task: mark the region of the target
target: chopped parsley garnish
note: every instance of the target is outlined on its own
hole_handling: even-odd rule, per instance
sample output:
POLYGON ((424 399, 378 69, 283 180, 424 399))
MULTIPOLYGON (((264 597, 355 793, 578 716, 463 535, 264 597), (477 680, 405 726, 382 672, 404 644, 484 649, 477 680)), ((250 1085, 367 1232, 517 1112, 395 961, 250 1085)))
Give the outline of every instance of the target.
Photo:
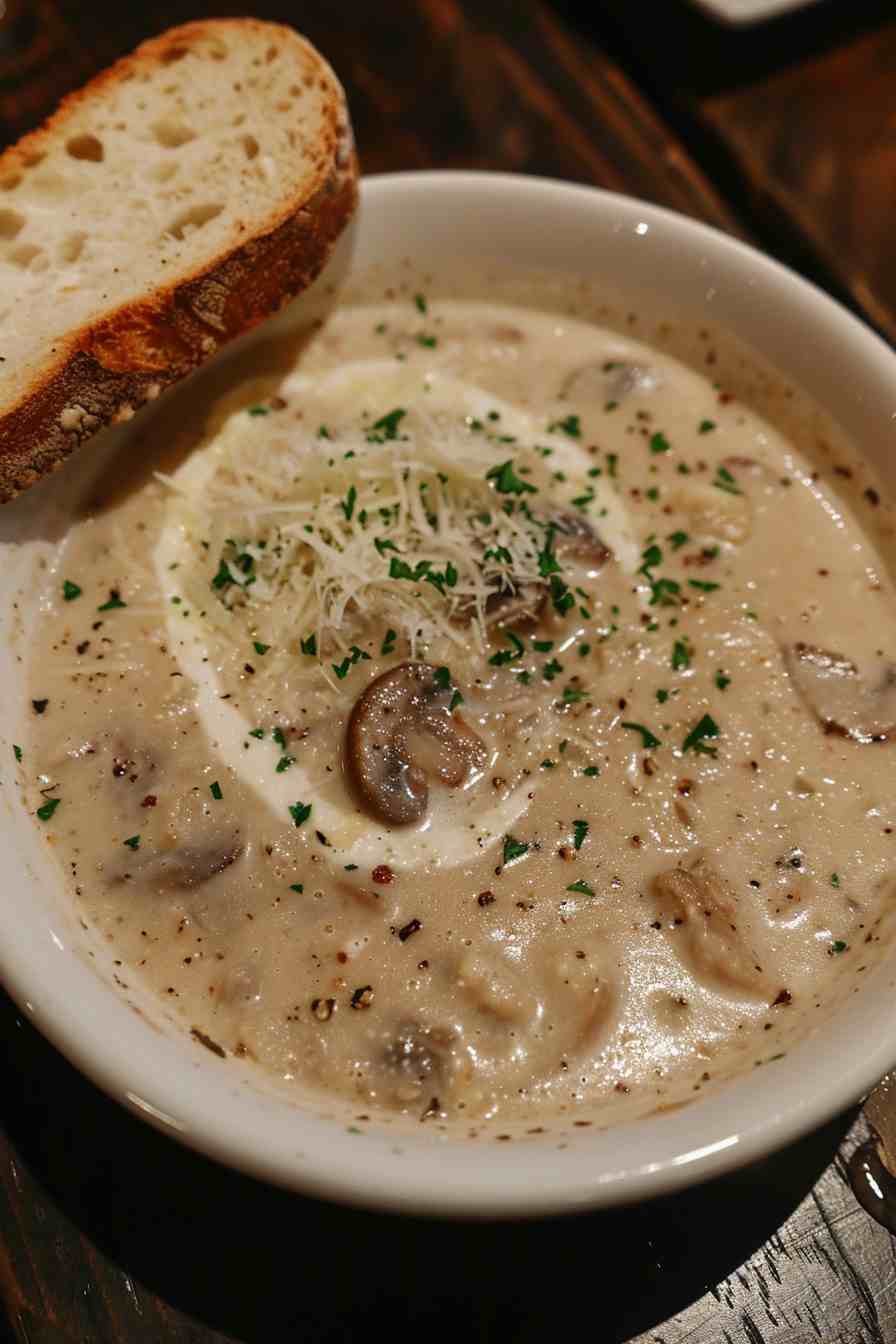
POLYGON ((503 851, 503 863, 505 866, 520 858, 529 851, 529 844, 526 842, 518 841, 510 835, 506 835, 504 840, 503 851))
POLYGON ((428 311, 428 304, 425 296, 421 293, 414 294, 414 303, 419 312, 425 315, 428 311))
POLYGON ((671 668, 676 671, 690 668, 691 662, 691 650, 688 644, 685 640, 675 640, 671 661, 671 668))
POLYGON ((489 665, 498 667, 506 665, 521 658, 524 654, 525 650, 523 643, 513 632, 506 630, 502 632, 505 638, 514 646, 512 650, 501 650, 497 652, 488 659, 489 665))
POLYGON ((486 479, 493 481, 495 490, 500 493, 520 495, 526 493, 537 493, 536 487, 525 481, 516 473, 512 459, 490 469, 486 474, 486 479))
POLYGON ((720 668, 716 673, 714 679, 715 685, 720 691, 724 691, 731 682, 731 678, 724 673, 720 668))
POLYGON ((323 424, 319 426, 317 433, 317 437, 327 439, 331 439, 330 431, 326 425, 323 424))
POLYGON ((835 940, 830 947, 833 954, 840 954, 848 949, 848 944, 842 940, 835 940))
POLYGON ((604 408, 605 412, 609 413, 617 409, 619 403, 615 400, 610 400, 606 402, 604 408))
POLYGON ((532 643, 533 648, 536 652, 545 653, 551 652, 554 646, 554 640, 539 640, 533 639, 532 643))
POLYGON ((668 701, 670 693, 667 689, 661 688, 656 691, 656 698, 659 704, 663 704, 668 701))
POLYGON ((580 416, 571 414, 560 420, 552 422, 548 425, 548 432, 562 432, 571 438, 578 439, 581 437, 581 429, 580 416))
POLYGON ((79 585, 67 579, 63 583, 62 590, 63 599, 67 602, 74 600, 82 595, 82 589, 79 585))
POLYGON ((428 574, 430 567, 430 562, 426 560, 419 561, 414 569, 403 560, 393 556, 390 561, 389 574, 391 578, 419 581, 428 574))
POLYGON ((692 578, 688 580, 689 586, 703 592, 711 592, 716 590, 721 586, 717 582, 697 580, 692 578))
POLYGON ((556 762, 546 757, 540 764, 540 768, 545 769, 551 769, 556 768, 556 762))
POLYGON ((580 850, 589 830, 589 822, 582 820, 576 820, 573 825, 574 839, 574 846, 577 851, 580 850))
POLYGON ((556 659, 552 659, 545 664, 542 673, 543 679, 549 682, 553 681, 557 675, 563 672, 563 667, 556 659))
POLYGON ((20 763, 23 758, 23 754, 22 749, 18 744, 13 744, 13 750, 14 756, 16 761, 20 763))
POLYGON ((141 836, 139 834, 126 838, 123 842, 124 845, 135 851, 139 849, 141 836))
POLYGON ((706 739, 717 738, 720 734, 720 729, 710 715, 705 714, 686 737, 681 749, 683 753, 692 750, 700 754, 706 754, 715 757, 717 753, 717 748, 706 745, 706 739))
POLYGON ((398 407, 385 414, 372 424, 366 435, 368 442, 381 443, 398 439, 398 426, 407 413, 406 409, 398 407))
POLYGON ((295 763, 295 758, 289 755, 285 755, 280 757, 275 768, 276 773, 282 773, 288 769, 291 765, 295 763))
POLYGON ((127 604, 121 599, 119 590, 110 588, 108 601, 96 609, 100 612, 126 607, 127 604))
POLYGON ((263 739, 265 735, 265 730, 262 728, 256 728, 249 731, 249 736, 259 740, 263 739))
POLYGON ((571 704, 578 703, 587 697, 588 693, 586 689, 580 688, 569 684, 564 687, 562 696, 564 704, 571 704))
POLYGON ((583 775, 590 778, 598 777, 600 772, 598 766, 587 766, 582 770, 583 775))
POLYGON ((655 455, 665 453, 669 451, 671 446, 665 435, 661 432, 656 432, 651 437, 649 441, 650 452, 655 455))
POLYGON ((617 478, 618 454, 612 453, 607 453, 606 455, 608 476, 611 478, 617 478))
POLYGON ((386 655, 391 654, 394 650, 397 633, 395 630, 390 628, 387 631, 381 647, 381 654, 386 655))
POLYGON ((742 493, 736 482, 735 478, 729 470, 723 466, 717 467, 717 474, 712 484, 717 488, 733 495, 741 495, 742 493))
POLYGON ((435 669, 433 675, 433 680, 437 688, 447 690, 451 684, 451 674, 448 666, 440 666, 435 669))
POLYGON ((305 638, 300 639, 300 648, 303 655, 310 656, 315 656, 317 653, 317 645, 316 634, 313 633, 305 638))
POLYGON ((271 646, 259 641, 254 641, 253 646, 256 653, 261 656, 265 655, 269 650, 271 646))
POLYGON ((566 891, 594 897, 595 893, 592 887, 583 880, 580 879, 575 882, 567 886, 566 891))
POLYGON ((269 408, 261 405, 254 405, 248 408, 248 414, 252 417, 269 415, 269 408))
POLYGON ((551 600, 556 611, 561 615, 565 615, 575 604, 575 599, 567 585, 555 573, 551 578, 551 600))
POLYGON ((641 556, 642 562, 638 572, 644 574, 650 581, 652 578, 651 570, 662 563, 663 556, 660 547, 655 544, 651 544, 643 551, 641 556))
POLYGON ((382 555, 388 550, 397 550, 397 547, 394 542, 389 539, 374 538, 374 545, 380 555, 382 555))
POLYGON ((356 665, 359 661, 370 660, 370 655, 365 651, 356 645, 351 645, 349 653, 339 665, 331 664, 334 672, 339 679, 344 679, 351 668, 356 665))
POLYGON ((835 872, 830 875, 830 885, 834 888, 840 888, 841 884, 841 880, 838 873, 835 872))
POLYGON ((353 483, 349 488, 345 499, 340 502, 340 506, 344 514, 347 521, 351 521, 354 511, 357 499, 357 489, 353 483))
POLYGON ((549 526, 544 546, 538 555, 539 574, 544 578, 560 572, 561 567, 556 558, 554 548, 555 528, 549 526))
POLYGON ((698 428, 698 433, 702 435, 713 431, 716 427, 716 423, 709 419, 704 419, 700 421, 698 428))
POLYGON ((689 535, 683 531, 676 531, 671 534, 667 538, 674 550, 678 550, 690 540, 689 535))
POLYGON ((49 699, 45 698, 41 699, 33 699, 32 704, 34 711, 39 715, 44 713, 49 703, 49 699))
POLYGON ((39 819, 43 821, 48 821, 53 815, 62 800, 58 798, 49 798, 41 806, 37 808, 36 814, 39 819))
POLYGON ((651 581, 651 596, 649 602, 650 606, 658 605, 665 606, 676 605, 680 591, 680 583, 676 580, 664 578, 651 581))
POLYGON ((221 800, 223 796, 222 790, 220 784, 216 781, 210 785, 210 792, 213 799, 217 800, 221 800))
POLYGON ((286 746, 286 738, 281 728, 277 727, 272 730, 272 738, 276 744, 285 750, 286 746))
POLYGON ((644 725, 629 721, 625 721, 620 725, 624 729, 635 732, 641 735, 643 748, 649 750, 662 745, 661 741, 644 725))
POLYGON ((310 816, 312 811, 312 804, 305 804, 297 801, 295 804, 289 806, 289 811, 296 827, 300 827, 310 816))
POLYGON ((464 698, 459 690, 455 689, 453 692, 451 700, 449 704, 449 712, 453 712, 457 708, 464 702, 464 698))
POLYGON ((420 346, 427 348, 435 348, 438 343, 437 337, 433 335, 429 335, 424 333, 417 334, 415 339, 420 346))
POLYGON ((290 885, 289 890, 297 893, 302 894, 304 890, 304 887, 302 883, 295 883, 290 885))

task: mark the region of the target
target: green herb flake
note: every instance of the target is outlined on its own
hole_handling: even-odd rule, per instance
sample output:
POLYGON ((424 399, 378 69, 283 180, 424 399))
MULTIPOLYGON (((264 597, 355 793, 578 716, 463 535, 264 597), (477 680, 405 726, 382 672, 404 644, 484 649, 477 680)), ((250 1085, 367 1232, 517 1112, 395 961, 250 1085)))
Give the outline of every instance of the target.
POLYGON ((503 864, 506 866, 511 863, 520 858, 528 852, 530 845, 526 842, 519 841, 510 835, 506 835, 504 840, 503 851, 503 864))
POLYGON ((699 591, 708 593, 717 590, 720 586, 718 582, 696 580, 691 578, 688 581, 689 586, 699 591))
POLYGON ((312 810, 312 804, 305 804, 301 802, 297 802, 289 807, 289 811, 296 827, 300 827, 310 817, 312 810))
POLYGON ((385 414, 372 424, 366 435, 368 442, 381 443, 398 439, 398 426, 407 413, 405 408, 398 407, 385 414))
POLYGON ((831 950, 832 954, 840 954, 848 950, 848 944, 842 940, 835 940, 831 946, 831 950))
POLYGON ((436 336, 423 333, 416 334, 416 342, 421 346, 427 348, 434 348, 438 345, 438 340, 436 336))
POLYGON ((254 405, 248 408, 248 414, 253 417, 269 415, 269 408, 261 405, 254 405))
POLYGON ((585 777, 592 778, 598 777, 600 773, 599 767, 591 765, 584 768, 582 772, 585 777))
POLYGON ((574 842, 574 846, 577 851, 580 850, 589 830, 589 822, 582 820, 576 820, 573 824, 574 842))
POLYGON ((265 655, 269 650, 271 646, 259 641, 253 641, 253 647, 256 653, 261 656, 265 655))
POLYGON ((512 459, 507 461, 492 468, 486 473, 486 479, 493 481, 495 490, 500 493, 519 495, 526 493, 537 493, 536 487, 525 481, 516 473, 512 459))
POLYGON ((551 422, 548 426, 548 432, 561 432, 572 438, 577 439, 581 438, 581 425, 580 416, 574 414, 570 414, 563 419, 551 422))
POLYGON ((678 550, 690 540, 689 535, 683 531, 675 531, 666 538, 674 550, 678 550))
POLYGON ((551 600, 556 611, 561 615, 565 615, 576 605, 574 596, 569 590, 568 585, 556 575, 551 575, 551 600))
POLYGON ((553 681, 557 675, 563 672, 563 667, 556 659, 552 659, 544 665, 542 672, 543 679, 548 682, 553 681))
POLYGON ((641 724, 629 721, 625 721, 621 723, 621 728, 637 733, 641 735, 643 748, 647 751, 662 745, 661 741, 645 726, 641 724))
POLYGON ((835 872, 830 875, 830 884, 834 889, 839 889, 841 885, 841 880, 838 873, 835 872))
POLYGON ((123 842, 124 845, 135 851, 139 849, 141 836, 139 834, 126 838, 123 842))
POLYGON ((62 800, 58 798, 48 798, 41 806, 37 808, 36 814, 39 819, 43 821, 49 821, 62 800))
POLYGON ((300 639, 300 647, 302 655, 311 656, 316 656, 317 652, 317 642, 315 633, 311 633, 307 637, 300 639))
POLYGON ((286 738, 281 728, 277 727, 272 730, 271 736, 274 742, 284 751, 286 747, 286 738))
POLYGON ((304 885, 301 883, 294 883, 289 886, 289 890, 297 893, 302 894, 304 890, 304 885))
POLYGON ((213 799, 217 800, 221 800, 223 796, 222 790, 220 784, 216 781, 210 785, 210 792, 213 799))
POLYGON ((716 423, 709 419, 702 419, 698 426, 698 433, 703 435, 713 431, 716 427, 716 423))
POLYGON ((566 887, 566 891, 593 897, 595 893, 593 888, 583 880, 579 879, 566 887))
POLYGON ((690 669, 692 652, 686 640, 675 640, 671 660, 671 667, 675 671, 690 669))
POLYGON ((651 454, 656 455, 665 453, 671 450, 671 445, 665 435, 661 432, 656 432, 650 437, 649 446, 651 454))
POLYGON ((556 768, 556 762, 546 757, 540 764, 540 769, 552 769, 556 768))
POLYGON ((62 588, 62 594, 64 601, 69 602, 74 600, 81 596, 83 591, 81 587, 67 578, 63 583, 62 588))
POLYGON ((289 755, 285 755, 280 757, 275 768, 276 773, 282 773, 288 769, 291 765, 295 763, 295 758, 289 755))
POLYGON ((723 466, 718 466, 716 477, 712 482, 713 486, 727 493, 734 495, 740 495, 743 493, 736 483, 736 479, 728 469, 723 466))
POLYGON ((451 684, 451 676, 450 669, 446 666, 439 666, 434 670, 433 677, 434 683, 438 689, 443 690, 449 689, 451 684))
POLYGON ((577 687, 569 683, 563 690, 562 697, 564 704, 573 704, 578 703, 585 699, 589 693, 586 689, 577 687))
POLYGON ((21 747, 17 744, 13 744, 13 752, 16 762, 21 763, 23 756, 23 752, 21 747))
POLYGON ((128 605, 121 599, 119 590, 110 588, 108 601, 97 608, 97 611, 102 612, 126 607, 128 605))
POLYGON ((464 703, 464 698, 459 690, 455 689, 453 692, 451 700, 449 704, 449 712, 453 712, 457 708, 464 703))
POLYGON ((612 453, 607 453, 606 456, 608 476, 612 479, 617 478, 618 458, 618 454, 612 453))
POLYGON ((699 754, 705 754, 715 757, 717 753, 717 748, 706 745, 706 739, 713 739, 719 737, 720 729, 710 715, 705 714, 686 737, 681 748, 683 754, 691 750, 699 754))
POLYGON ((719 669, 715 674, 714 679, 715 686, 721 691, 725 690, 731 682, 731 678, 725 674, 723 670, 719 669))
POLYGON ((346 521, 351 521, 354 511, 357 499, 357 489, 353 483, 350 487, 344 500, 340 501, 340 507, 345 515, 346 521))
POLYGON ((249 731, 249 736, 261 741, 265 735, 265 730, 262 728, 256 728, 249 731))
POLYGON ((427 314, 428 310, 428 303, 426 297, 421 293, 414 294, 414 303, 418 311, 422 314, 427 314))
POLYGON ((670 693, 667 689, 661 688, 656 691, 656 698, 659 704, 663 704, 668 701, 670 693))

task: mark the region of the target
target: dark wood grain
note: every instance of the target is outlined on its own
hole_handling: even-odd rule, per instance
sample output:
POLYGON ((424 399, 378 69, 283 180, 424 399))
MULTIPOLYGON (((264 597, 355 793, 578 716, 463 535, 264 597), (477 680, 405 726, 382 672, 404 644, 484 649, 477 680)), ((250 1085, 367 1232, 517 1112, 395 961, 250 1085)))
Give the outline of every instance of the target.
MULTIPOLYGON (((554 1337, 648 1344, 883 1344, 896 1340, 896 1291, 891 1238, 862 1213, 845 1183, 842 1159, 862 1131, 850 1134, 831 1164, 849 1122, 844 1118, 758 1167, 673 1200, 614 1214, 506 1227, 463 1227, 340 1210, 263 1187, 189 1153, 117 1108, 81 1077, 0 996, 0 1054, 5 1064, 0 1102, 0 1294, 7 1316, 0 1326, 18 1344, 272 1344, 295 1340, 361 1340, 381 1331, 393 1339, 459 1337, 535 1344, 554 1337)), ((349 5, 310 0, 302 4, 252 4, 253 11, 296 23, 329 55, 347 86, 365 170, 470 167, 549 174, 626 190, 738 232, 745 196, 729 206, 605 47, 595 7, 588 5, 588 37, 573 36, 540 5, 508 0, 387 0, 349 5)), ((58 97, 151 33, 204 12, 199 0, 155 0, 143 6, 36 0, 0 29, 0 137, 13 138, 45 116, 58 97)), ((749 118, 714 91, 705 115, 720 136, 753 144, 749 118)), ((771 115, 763 132, 760 163, 779 159, 781 130, 771 115)), ((795 192, 800 147, 809 143, 809 113, 784 162, 795 192)), ((852 218, 842 237, 883 238, 866 222, 852 218)), ((754 201, 762 198, 745 151, 741 154, 754 201)), ((245 4, 209 4, 208 13, 242 12, 245 4)), ((810 175, 818 200, 823 174, 817 166, 810 175)), ((780 119, 786 95, 773 90, 780 119)))
POLYGON ((896 23, 889 23, 853 42, 793 66, 757 83, 705 99, 702 108, 705 119, 734 155, 756 203, 785 213, 815 248, 825 265, 840 279, 867 314, 889 337, 896 337, 896 269, 893 244, 893 222, 896 217, 896 23))

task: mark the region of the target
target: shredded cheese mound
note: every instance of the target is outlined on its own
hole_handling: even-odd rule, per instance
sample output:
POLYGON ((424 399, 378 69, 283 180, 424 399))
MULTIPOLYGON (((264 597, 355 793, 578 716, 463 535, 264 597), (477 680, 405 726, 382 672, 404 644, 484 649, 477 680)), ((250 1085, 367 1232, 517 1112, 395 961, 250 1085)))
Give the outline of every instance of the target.
MULTIPOLYGON (((442 373, 417 378, 417 394, 382 412, 360 410, 352 397, 338 419, 312 426, 308 417, 314 398, 309 378, 295 379, 305 407, 301 421, 259 405, 234 410, 198 457, 168 482, 175 495, 170 514, 190 552, 179 586, 184 596, 220 634, 240 635, 300 659, 310 672, 366 657, 365 644, 377 651, 390 630, 396 652, 414 657, 435 648, 475 656, 487 643, 487 603, 497 595, 551 588, 553 540, 558 509, 551 474, 560 455, 585 483, 589 461, 581 449, 543 431, 535 442, 530 418, 500 400, 442 373), (551 470, 546 466, 545 444, 550 444, 551 470)), ((314 387, 323 408, 332 403, 333 388, 314 387)))

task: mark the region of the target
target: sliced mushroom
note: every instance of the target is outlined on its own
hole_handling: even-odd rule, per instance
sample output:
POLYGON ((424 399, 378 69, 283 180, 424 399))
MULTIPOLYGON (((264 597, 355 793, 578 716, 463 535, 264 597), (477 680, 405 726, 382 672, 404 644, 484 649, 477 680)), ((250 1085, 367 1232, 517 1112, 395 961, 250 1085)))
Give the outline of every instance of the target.
POLYGON ((885 743, 896 737, 896 667, 883 663, 876 679, 871 682, 861 675, 855 663, 839 654, 799 642, 784 650, 786 666, 803 700, 829 733, 835 733, 861 743, 885 743))
POLYGON ((242 856, 245 846, 236 836, 228 840, 223 838, 219 844, 184 845, 165 851, 152 853, 139 850, 128 864, 127 871, 119 880, 135 879, 155 887, 161 891, 179 890, 186 891, 198 888, 234 864, 242 856))
POLYGON ((748 498, 743 493, 733 494, 707 483, 692 481, 673 492, 668 499, 669 508, 686 519, 689 531, 696 540, 740 544, 747 540, 752 530, 752 509, 748 498))
POLYGON ((551 519, 554 529, 554 550, 561 558, 567 557, 587 564, 590 570, 595 571, 601 568, 612 557, 612 553, 586 518, 580 514, 562 513, 551 519))
MULTIPOLYGON (((508 588, 496 589, 487 596, 484 605, 484 619, 487 627, 502 627, 521 624, 536 624, 543 614, 547 599, 547 589, 542 584, 528 583, 514 589, 508 588)), ((475 612, 475 603, 467 609, 469 620, 475 612)))
POLYGON ((635 392, 652 392, 660 384, 656 374, 648 367, 625 361, 608 360, 602 363, 591 363, 573 371, 566 377, 559 391, 560 398, 599 401, 620 401, 635 392))
POLYGON ((659 874, 653 879, 652 890, 660 917, 668 924, 674 944, 697 977, 723 992, 747 993, 760 996, 768 993, 771 982, 749 942, 749 912, 740 909, 737 895, 731 886, 702 856, 687 868, 679 867, 659 874))
POLYGON ((406 662, 374 678, 355 704, 349 719, 345 748, 345 768, 369 813, 390 825, 406 825, 422 819, 428 807, 428 776, 433 775, 451 788, 463 784, 473 769, 483 767, 488 756, 482 740, 450 708, 453 688, 442 684, 434 667, 425 663, 406 662))

